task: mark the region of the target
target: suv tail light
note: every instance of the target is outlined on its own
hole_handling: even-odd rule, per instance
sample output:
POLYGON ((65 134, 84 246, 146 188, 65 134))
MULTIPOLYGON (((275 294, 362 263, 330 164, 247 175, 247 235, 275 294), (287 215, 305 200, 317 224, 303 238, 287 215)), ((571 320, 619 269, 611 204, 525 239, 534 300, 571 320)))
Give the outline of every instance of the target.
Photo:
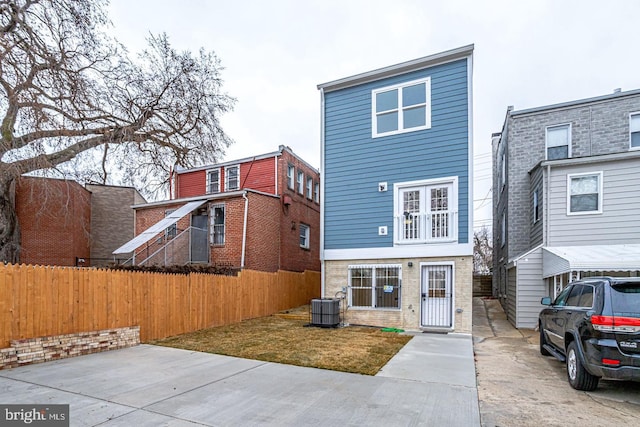
POLYGON ((625 333, 631 333, 640 332, 640 318, 594 315, 591 318, 591 322, 595 330, 604 332, 625 333))

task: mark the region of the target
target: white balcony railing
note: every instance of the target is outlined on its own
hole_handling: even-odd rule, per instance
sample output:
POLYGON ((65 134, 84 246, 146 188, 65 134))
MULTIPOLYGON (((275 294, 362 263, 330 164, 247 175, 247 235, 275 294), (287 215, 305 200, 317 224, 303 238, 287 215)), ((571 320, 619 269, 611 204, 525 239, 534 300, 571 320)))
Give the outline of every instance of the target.
POLYGON ((394 231, 395 229, 394 243, 399 244, 413 244, 436 243, 457 241, 458 235, 458 211, 438 211, 438 212, 401 215, 394 216, 394 231))

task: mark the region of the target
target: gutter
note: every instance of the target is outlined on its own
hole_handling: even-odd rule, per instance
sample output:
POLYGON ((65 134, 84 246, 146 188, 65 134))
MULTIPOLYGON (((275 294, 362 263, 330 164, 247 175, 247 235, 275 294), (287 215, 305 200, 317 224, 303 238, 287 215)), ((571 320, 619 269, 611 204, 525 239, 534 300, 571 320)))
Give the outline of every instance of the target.
POLYGON ((244 191, 242 196, 245 201, 244 218, 243 229, 242 242, 241 265, 241 269, 244 269, 245 265, 245 260, 246 242, 247 232, 248 210, 248 203, 249 201, 247 195, 247 191, 244 191))

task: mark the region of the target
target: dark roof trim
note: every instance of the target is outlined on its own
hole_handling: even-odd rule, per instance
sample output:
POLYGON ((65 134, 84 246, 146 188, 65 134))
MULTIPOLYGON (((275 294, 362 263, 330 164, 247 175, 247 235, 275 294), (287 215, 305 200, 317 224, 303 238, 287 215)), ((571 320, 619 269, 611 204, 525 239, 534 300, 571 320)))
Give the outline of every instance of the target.
POLYGON ((636 89, 624 92, 613 92, 615 93, 595 97, 578 100, 555 104, 544 106, 521 110, 508 112, 508 115, 513 116, 523 115, 533 113, 541 112, 549 110, 559 109, 572 107, 583 104, 595 103, 629 96, 640 95, 640 89, 636 89))
POLYGON ((317 85, 317 88, 328 92, 343 89, 349 87, 398 75, 438 65, 471 56, 475 45, 471 44, 462 47, 442 52, 432 55, 393 65, 348 77, 317 85))

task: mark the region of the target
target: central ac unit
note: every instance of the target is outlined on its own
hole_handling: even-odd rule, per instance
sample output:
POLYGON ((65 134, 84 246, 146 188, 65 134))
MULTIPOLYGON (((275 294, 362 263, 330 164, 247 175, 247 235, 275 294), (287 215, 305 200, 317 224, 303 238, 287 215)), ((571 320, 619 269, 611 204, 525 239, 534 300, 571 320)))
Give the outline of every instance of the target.
POLYGON ((325 299, 312 299, 311 304, 311 323, 313 326, 332 327, 336 327, 340 322, 340 299, 327 298, 325 299))

